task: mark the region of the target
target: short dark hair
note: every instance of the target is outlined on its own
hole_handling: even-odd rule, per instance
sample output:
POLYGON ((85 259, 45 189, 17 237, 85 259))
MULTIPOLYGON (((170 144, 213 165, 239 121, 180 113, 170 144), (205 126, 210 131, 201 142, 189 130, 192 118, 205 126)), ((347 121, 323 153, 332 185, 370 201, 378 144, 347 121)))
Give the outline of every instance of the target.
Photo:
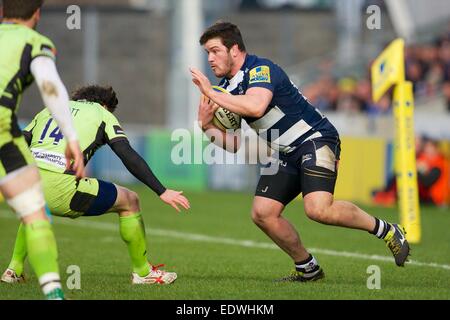
POLYGON ((218 21, 213 25, 208 28, 203 34, 200 39, 200 43, 202 46, 211 39, 218 38, 222 40, 223 45, 229 49, 233 46, 237 44, 240 51, 245 52, 246 50, 244 42, 239 28, 235 25, 229 22, 218 21))
POLYGON ((78 101, 83 100, 87 101, 101 104, 102 106, 106 106, 110 112, 114 112, 118 104, 118 101, 116 93, 111 86, 88 85, 88 86, 81 87, 72 92, 71 97, 71 101, 78 101))
POLYGON ((3 18, 13 18, 17 19, 26 20, 30 19, 37 10, 42 7, 44 0, 3 0, 3 18))

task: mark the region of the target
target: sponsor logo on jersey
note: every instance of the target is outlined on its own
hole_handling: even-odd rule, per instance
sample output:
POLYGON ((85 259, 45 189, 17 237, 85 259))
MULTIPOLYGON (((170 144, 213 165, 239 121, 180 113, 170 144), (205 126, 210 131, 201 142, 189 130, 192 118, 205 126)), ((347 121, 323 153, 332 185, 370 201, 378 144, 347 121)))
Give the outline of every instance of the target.
POLYGON ((57 153, 42 149, 37 149, 33 148, 32 151, 34 157, 37 161, 41 161, 51 165, 57 166, 57 167, 65 169, 66 165, 66 159, 64 154, 57 153))
POLYGON ((258 83, 271 83, 270 70, 271 69, 267 66, 260 66, 251 70, 249 74, 249 84, 258 83))

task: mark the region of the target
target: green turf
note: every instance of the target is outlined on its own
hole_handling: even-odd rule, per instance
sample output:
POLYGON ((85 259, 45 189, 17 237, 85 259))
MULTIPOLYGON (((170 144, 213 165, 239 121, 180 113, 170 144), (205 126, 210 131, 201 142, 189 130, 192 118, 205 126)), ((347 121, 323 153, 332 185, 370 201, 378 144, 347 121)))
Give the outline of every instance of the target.
MULTIPOLYGON (((307 219, 304 214, 301 201, 289 206, 285 214, 298 228, 306 247, 320 250, 315 254, 325 271, 326 278, 316 283, 276 283, 272 281, 289 273, 293 266, 288 256, 278 249, 244 246, 233 241, 251 240, 255 243, 271 244, 270 240, 251 222, 250 213, 252 198, 251 194, 227 193, 187 193, 193 207, 189 213, 178 214, 145 189, 133 188, 140 193, 144 219, 149 233, 147 239, 151 261, 156 264, 165 262, 166 268, 178 272, 178 279, 172 286, 130 286, 130 265, 126 247, 121 240, 118 230, 118 218, 114 215, 97 218, 82 218, 74 221, 67 219, 55 218, 55 228, 59 247, 61 272, 65 284, 68 277, 66 270, 69 265, 78 265, 81 270, 81 290, 65 290, 68 297, 74 299, 274 299, 450 299, 450 211, 428 207, 422 208, 423 235, 422 244, 412 246, 412 260, 422 263, 436 263, 442 267, 409 264, 404 268, 396 267, 393 261, 382 261, 332 255, 318 249, 391 257, 383 242, 364 232, 321 225, 307 219), (372 264, 381 268, 381 290, 369 290, 366 285, 369 275, 367 269, 372 264), (209 237, 194 237, 192 234, 209 237)), ((3 203, 0 207, 0 269, 6 268, 9 260, 16 230, 17 222, 12 215, 8 216, 6 207, 3 203)), ((27 265, 26 272, 29 281, 23 285, 12 285, 0 284, 0 299, 42 299, 35 276, 27 265)), ((398 221, 395 209, 365 208, 372 214, 390 221, 398 221)))

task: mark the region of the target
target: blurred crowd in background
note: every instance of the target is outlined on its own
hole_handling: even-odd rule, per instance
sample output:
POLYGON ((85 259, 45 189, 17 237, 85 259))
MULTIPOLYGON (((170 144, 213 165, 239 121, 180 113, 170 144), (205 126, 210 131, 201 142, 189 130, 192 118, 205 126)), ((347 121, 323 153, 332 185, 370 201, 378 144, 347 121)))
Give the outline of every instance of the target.
MULTIPOLYGON (((338 78, 332 77, 333 63, 329 61, 323 61, 319 67, 320 73, 318 80, 310 84, 303 89, 304 93, 312 103, 322 111, 336 111, 363 112, 369 115, 391 115, 391 92, 387 94, 378 102, 374 103, 371 97, 370 64, 367 68, 366 76, 360 80, 351 76, 338 78)), ((446 108, 450 113, 450 21, 446 30, 436 39, 431 43, 407 46, 405 50, 405 65, 406 79, 412 82, 416 99, 433 98, 442 95, 446 102, 446 108)))

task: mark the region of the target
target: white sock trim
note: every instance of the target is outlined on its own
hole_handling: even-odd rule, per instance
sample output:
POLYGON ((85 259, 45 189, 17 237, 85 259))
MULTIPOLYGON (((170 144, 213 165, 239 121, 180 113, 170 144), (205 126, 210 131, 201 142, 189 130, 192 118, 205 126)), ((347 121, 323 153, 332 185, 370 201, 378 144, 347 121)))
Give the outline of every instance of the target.
POLYGON ((382 221, 384 220, 379 220, 379 225, 376 235, 379 238, 381 238, 381 236, 383 233, 386 227, 386 222, 382 221))
POLYGON ((41 286, 42 290, 45 295, 49 294, 52 291, 58 288, 62 288, 61 286, 59 274, 57 273, 46 273, 39 278, 39 282, 41 286))
POLYGON ((311 278, 317 275, 321 270, 320 268, 314 272, 304 273, 303 276, 305 278, 311 278))
POLYGON ((308 262, 304 264, 296 264, 296 268, 305 270, 306 273, 312 272, 317 266, 318 265, 318 261, 316 260, 314 256, 312 256, 312 259, 308 262))

